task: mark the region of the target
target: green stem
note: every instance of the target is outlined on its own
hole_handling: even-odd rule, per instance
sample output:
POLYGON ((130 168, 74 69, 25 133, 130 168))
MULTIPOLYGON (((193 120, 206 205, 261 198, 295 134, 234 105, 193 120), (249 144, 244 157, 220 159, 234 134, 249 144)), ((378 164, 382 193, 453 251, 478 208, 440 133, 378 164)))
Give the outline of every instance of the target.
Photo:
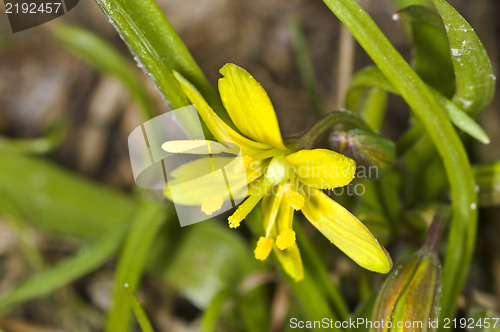
POLYGON ((450 183, 453 206, 453 219, 451 223, 443 274, 443 285, 442 318, 453 316, 456 307, 456 303, 464 283, 473 251, 476 232, 477 221, 476 196, 471 168, 464 148, 458 136, 444 112, 424 83, 396 50, 367 13, 355 0, 323 0, 332 11, 349 29, 361 45, 385 75, 398 89, 405 100, 423 124, 437 148, 445 166, 450 183))
POLYGON ((139 1, 125 0, 96 0, 97 3, 110 19, 118 32, 155 85, 171 109, 176 109, 190 105, 179 84, 173 74, 174 70, 190 81, 196 87, 218 115, 227 123, 231 123, 229 117, 223 108, 219 97, 214 91, 186 47, 154 0, 143 0, 139 1))
POLYGON ((347 124, 352 125, 358 128, 365 129, 371 131, 368 125, 358 116, 350 111, 341 110, 329 113, 313 125, 304 135, 297 139, 296 143, 299 149, 311 149, 320 137, 324 134, 335 125, 340 124, 347 124))
POLYGON ((444 211, 437 211, 433 221, 429 229, 424 243, 422 247, 427 250, 433 252, 438 253, 439 245, 441 241, 442 234, 444 230, 446 223, 446 216, 444 211))

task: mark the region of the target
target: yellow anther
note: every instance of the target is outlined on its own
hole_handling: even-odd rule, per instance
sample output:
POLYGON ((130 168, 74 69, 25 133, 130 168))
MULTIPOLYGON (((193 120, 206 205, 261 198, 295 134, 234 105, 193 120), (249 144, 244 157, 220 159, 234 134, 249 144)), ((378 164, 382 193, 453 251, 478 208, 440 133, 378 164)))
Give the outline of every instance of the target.
POLYGON ((299 193, 295 191, 290 189, 285 193, 285 197, 287 204, 291 207, 296 210, 300 210, 303 208, 305 200, 303 196, 299 193))
POLYGON ((276 245, 280 250, 284 250, 292 246, 296 241, 296 236, 295 232, 291 229, 286 229, 283 231, 277 236, 276 241, 276 245))
POLYGON ((234 173, 239 174, 245 172, 251 165, 253 161, 252 157, 248 156, 249 155, 244 155, 242 159, 243 159, 243 163, 240 163, 242 162, 236 164, 233 169, 234 173))
POLYGON ((268 257, 271 251, 273 244, 273 240, 265 237, 260 237, 255 248, 254 253, 256 259, 263 261, 268 257))
POLYGON ((241 222, 241 220, 233 215, 228 218, 228 223, 230 228, 238 228, 240 226, 241 222))
POLYGON ((205 213, 207 215, 211 215, 215 212, 221 209, 221 208, 223 204, 223 200, 221 196, 217 194, 214 194, 209 197, 203 201, 201 208, 201 211, 205 213))

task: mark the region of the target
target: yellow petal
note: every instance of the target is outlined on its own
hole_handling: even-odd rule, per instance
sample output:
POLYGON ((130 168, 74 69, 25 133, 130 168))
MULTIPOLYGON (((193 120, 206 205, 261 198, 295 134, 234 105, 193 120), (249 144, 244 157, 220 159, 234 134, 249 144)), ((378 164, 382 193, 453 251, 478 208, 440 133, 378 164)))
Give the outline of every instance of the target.
POLYGON ((342 251, 359 265, 368 270, 380 273, 388 273, 392 267, 392 263, 391 258, 366 227, 353 215, 343 207, 319 190, 309 187, 309 200, 306 200, 304 207, 302 211, 308 220, 327 238, 342 251))
POLYGON ((264 150, 271 149, 270 145, 264 143, 251 141, 238 133, 230 127, 219 118, 192 84, 186 80, 183 76, 176 72, 173 72, 175 76, 189 100, 193 103, 202 119, 216 139, 220 142, 231 142, 237 144, 245 155, 251 155, 260 153, 264 150))
POLYGON ((294 279, 295 282, 302 280, 304 277, 304 272, 303 265, 299 249, 295 242, 292 246, 285 250, 281 250, 277 248, 273 248, 274 253, 275 253, 278 260, 287 274, 294 279))
MULTIPOLYGON (((212 158, 208 157, 197 159, 186 163, 178 167, 170 173, 170 177, 184 181, 194 179, 209 173, 212 172, 212 161, 214 169, 219 169, 226 167, 226 176, 228 176, 228 182, 232 183, 236 180, 240 179, 240 168, 244 166, 245 161, 238 160, 233 157, 219 156, 213 156, 212 158), (234 167, 229 168, 225 166, 234 163, 234 167)), ((246 170, 246 175, 247 183, 252 182, 263 174, 267 163, 262 161, 254 161, 246 170)))
POLYGON ((336 152, 324 149, 315 149, 313 150, 301 150, 285 157, 287 164, 294 167, 296 175, 302 183, 322 189, 329 189, 344 186, 351 182, 355 175, 356 166, 355 161, 343 155, 336 152))
POLYGON ((177 204, 192 206, 197 205, 201 205, 212 195, 216 194, 225 199, 229 197, 228 189, 228 185, 234 200, 244 198, 248 192, 246 189, 248 184, 262 175, 264 171, 264 163, 260 161, 253 163, 246 173, 235 173, 234 170, 239 158, 222 156, 215 156, 213 157, 206 157, 187 162, 169 173, 167 186, 173 190, 165 190, 165 196, 177 204), (221 174, 223 169, 226 174, 221 174), (174 192, 176 197, 171 197, 174 192))
POLYGON ((250 156, 245 155, 245 156, 242 157, 242 162, 237 164, 233 170, 236 174, 242 173, 244 172, 252 166, 253 160, 250 156))
POLYGON ((224 77, 219 80, 219 91, 224 105, 229 115, 236 126, 243 134, 259 142, 263 142, 282 150, 286 150, 283 141, 274 109, 270 100, 266 92, 260 84, 245 70, 233 64, 227 64, 221 68, 220 72, 224 77))
POLYGON ((229 149, 224 145, 217 142, 206 140, 177 140, 175 141, 168 141, 162 144, 162 149, 167 152, 171 153, 192 154, 216 154, 225 152, 229 149))
MULTIPOLYGON (((182 181, 179 179, 175 179, 167 183, 167 187, 164 193, 165 196, 176 204, 190 206, 202 205, 206 202, 208 198, 216 195, 221 198, 222 201, 229 201, 230 199, 229 192, 222 172, 219 169, 219 171, 208 174, 192 180, 182 181)), ((245 180, 243 181, 242 186, 246 186, 245 180)))

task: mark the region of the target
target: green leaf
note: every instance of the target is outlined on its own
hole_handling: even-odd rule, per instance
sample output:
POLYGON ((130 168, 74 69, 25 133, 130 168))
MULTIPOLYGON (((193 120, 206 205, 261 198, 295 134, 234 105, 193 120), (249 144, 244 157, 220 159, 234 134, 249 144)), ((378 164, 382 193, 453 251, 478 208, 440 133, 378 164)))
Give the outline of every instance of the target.
MULTIPOLYGON (((346 92, 345 101, 345 108, 360 115, 373 131, 379 131, 382 125, 386 110, 387 102, 386 90, 379 88, 375 85, 371 86, 370 85, 356 84, 351 80, 351 81, 346 92)), ((353 78, 357 76, 356 74, 353 78)))
MULTIPOLYGON (((386 112, 387 102, 387 97, 386 92, 381 89, 377 88, 366 88, 363 97, 359 99, 361 103, 357 111, 362 117, 372 130, 379 131, 382 125, 384 117, 386 112)), ((347 109, 351 109, 348 106, 347 109)))
POLYGON ((129 285, 127 284, 126 283, 125 287, 128 297, 130 305, 139 324, 143 332, 154 332, 153 328, 144 310, 135 296, 131 291, 129 285))
POLYGON ((57 148, 66 136, 67 130, 67 124, 62 121, 57 121, 48 128, 42 137, 30 139, 14 139, 0 136, 0 153, 5 154, 45 154, 52 151, 57 148))
MULTIPOLYGON (((366 321, 371 320, 372 311, 376 301, 377 293, 372 292, 365 298, 359 302, 354 312, 351 317, 352 320, 363 319, 366 321)), ((361 326, 358 326, 354 328, 348 328, 347 331, 363 332, 367 332, 371 331, 366 324, 361 326)))
POLYGON ((305 88, 310 104, 312 109, 318 117, 322 117, 322 100, 313 65, 310 57, 306 38, 300 19, 299 15, 290 15, 288 18, 288 24, 292 37, 292 43, 297 64, 303 87, 305 88))
MULTIPOLYGON (((252 256, 250 251, 238 234, 212 220, 193 225, 185 229, 175 252, 171 253, 171 261, 162 274, 166 281, 173 286, 198 307, 206 308, 216 295, 222 291, 235 289, 239 280, 249 273, 255 270, 256 262, 252 256)), ((162 256, 170 254, 163 252, 162 256)))
POLYGON ((156 2, 152 0, 135 1, 127 0, 95 0, 108 16, 120 35, 154 83, 166 101, 172 109, 180 108, 188 105, 188 101, 173 74, 174 69, 193 84, 221 118, 226 122, 229 118, 223 109, 220 100, 213 90, 200 69, 179 37, 175 32, 156 2))
POLYGON ((129 61, 107 42, 97 35, 88 30, 76 26, 68 25, 57 25, 53 31, 55 36, 61 43, 66 48, 77 57, 103 73, 117 78, 129 91, 134 96, 144 113, 146 119, 154 118, 155 114, 153 105, 148 95, 141 84, 137 72, 133 70, 129 61))
POLYGON ((339 320, 347 320, 349 315, 349 309, 342 296, 341 292, 331 279, 329 272, 325 265, 321 260, 319 253, 317 252, 302 228, 299 222, 295 220, 294 227, 297 235, 297 239, 306 265, 310 276, 323 291, 332 305, 339 320))
POLYGON ((99 267, 111 257, 119 247, 124 237, 127 225, 106 233, 91 245, 83 248, 80 252, 73 256, 64 260, 53 267, 34 275, 28 279, 19 283, 16 287, 3 293, 0 297, 0 313, 4 314, 17 305, 25 301, 47 295, 73 281, 89 273, 99 267))
MULTIPOLYGON (((336 320, 337 318, 331 310, 327 301, 324 295, 324 291, 311 276, 308 270, 306 269, 304 278, 299 282, 294 281, 283 272, 282 275, 288 282, 288 284, 292 291, 294 296, 298 301, 302 308, 302 312, 304 312, 308 320, 319 321, 326 317, 336 320)), ((331 330, 341 330, 336 327, 331 330)))
POLYGON ((475 179, 476 184, 478 187, 478 201, 480 206, 488 207, 500 205, 500 161, 476 165, 473 168, 475 179))
MULTIPOLYGON (((453 7, 443 0, 431 0, 443 20, 449 41, 453 64, 455 69, 456 83, 456 91, 453 101, 473 117, 478 116, 490 103, 493 97, 495 86, 495 81, 490 60, 480 40, 470 25, 453 7)), ((461 291, 467 271, 467 267, 474 247, 476 222, 455 222, 459 217, 457 213, 457 202, 454 201, 454 221, 450 229, 448 253, 444 262, 443 279, 443 291, 442 304, 443 308, 439 317, 451 317, 455 311, 456 301, 461 291)), ((476 199, 468 202, 462 202, 464 209, 469 209, 469 214, 477 214, 476 199)))
POLYGON ((494 310, 479 306, 474 306, 468 310, 467 315, 469 324, 471 319, 475 323, 472 327, 475 332, 500 332, 500 314, 494 310))
POLYGON ((393 0, 393 1, 395 5, 398 10, 402 8, 403 8, 416 5, 421 6, 423 6, 430 5, 429 0, 393 0))
MULTIPOLYGON (((490 139, 481 127, 466 113, 454 103, 435 90, 429 87, 429 90, 435 99, 443 109, 453 123, 453 124, 479 141, 485 144, 489 143, 490 139)), ((373 87, 377 87, 391 93, 401 95, 397 88, 387 79, 379 68, 375 67, 367 67, 356 74, 351 81, 348 93, 348 98, 351 99, 356 98, 357 94, 357 90, 365 88, 366 86, 373 87)))
MULTIPOLYGON (((28 218, 33 226, 52 233, 67 236, 92 242, 98 239, 101 235, 118 228, 129 220, 137 208, 137 202, 129 196, 94 183, 61 167, 42 158, 19 155, 2 154, 2 161, 0 165, 0 189, 18 206, 22 206, 24 215, 28 218)), ((0 201, 0 213, 2 213, 4 204, 0 201)))
POLYGON ((0 202, 2 203, 2 207, 0 213, 8 218, 6 219, 11 222, 16 230, 16 239, 20 245, 20 248, 25 258, 30 265, 31 268, 35 271, 41 270, 44 266, 44 260, 36 245, 33 233, 27 231, 29 230, 26 220, 26 217, 23 215, 22 208, 7 195, 6 195, 0 187, 0 202))
POLYGON ((161 227, 167 218, 164 207, 156 202, 147 200, 144 200, 138 208, 121 254, 114 280, 112 302, 106 325, 106 331, 129 331, 130 327, 130 306, 126 299, 127 295, 124 285, 127 284, 131 292, 135 292, 143 272, 146 262, 149 257, 149 251, 153 241, 161 227))
POLYGON ((414 57, 414 64, 415 70, 420 77, 427 83, 447 97, 451 97, 454 93, 455 85, 454 67, 451 60, 447 36, 440 16, 429 8, 424 6, 410 6, 398 11, 395 17, 402 22, 409 22, 412 28, 414 57))
POLYGON ((456 78, 456 90, 453 101, 473 117, 476 117, 484 111, 491 101, 493 97, 495 88, 495 79, 490 60, 481 42, 473 29, 470 25, 453 7, 443 0, 432 0, 432 2, 442 18, 449 41, 450 50, 456 78))
POLYGON ((380 188, 379 181, 375 181, 367 179, 362 179, 359 183, 365 188, 365 192, 360 198, 360 202, 356 206, 354 212, 359 219, 370 231, 381 244, 385 246, 390 242, 392 235, 391 226, 396 226, 391 224, 391 220, 389 220, 389 214, 384 203, 387 201, 380 193, 380 188))
POLYGON ((222 306, 229 297, 232 294, 228 291, 223 291, 216 296, 215 296, 208 306, 203 315, 201 319, 199 331, 202 332, 207 332, 216 331, 216 325, 219 315, 222 306))
POLYGON ((396 50, 371 18, 355 0, 323 0, 338 18, 347 26, 354 36, 388 79, 397 89, 424 126, 435 145, 443 161, 450 184, 453 207, 453 219, 450 226, 448 245, 443 273, 443 293, 444 297, 443 316, 450 317, 455 310, 456 303, 464 283, 473 251, 476 234, 477 221, 476 196, 471 168, 464 148, 457 134, 448 119, 445 113, 425 84, 396 50))

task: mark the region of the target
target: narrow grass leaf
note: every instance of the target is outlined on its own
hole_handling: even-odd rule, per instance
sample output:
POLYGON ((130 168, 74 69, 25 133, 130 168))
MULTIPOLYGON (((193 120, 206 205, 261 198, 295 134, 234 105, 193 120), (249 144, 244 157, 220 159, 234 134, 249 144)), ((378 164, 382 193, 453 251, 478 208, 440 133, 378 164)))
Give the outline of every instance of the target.
POLYGON ((304 232, 299 222, 295 221, 294 224, 294 229, 296 232, 302 255, 303 255, 305 264, 307 265, 310 277, 314 279, 319 287, 324 290, 328 299, 332 306, 338 319, 342 321, 347 320, 349 315, 349 309, 340 291, 331 278, 328 270, 325 265, 321 260, 320 255, 317 253, 309 239, 304 232))
POLYGON ((478 202, 480 206, 488 207, 500 205, 500 160, 495 162, 487 163, 475 165, 473 169, 475 180, 478 190, 478 202))
POLYGON ((35 242, 34 235, 28 232, 29 229, 21 208, 7 195, 6 195, 0 187, 0 203, 2 207, 0 214, 8 217, 6 219, 12 223, 16 231, 17 240, 20 245, 20 248, 26 260, 34 271, 40 271, 44 266, 44 259, 37 247, 35 242))
POLYGON ((132 293, 128 284, 125 284, 125 289, 128 296, 129 302, 129 303, 136 318, 143 332, 154 332, 152 325, 147 316, 144 310, 135 295, 132 293))
POLYGON ((323 113, 322 108, 322 99, 313 65, 309 53, 306 37, 299 16, 295 15, 290 15, 288 18, 288 24, 292 39, 292 43, 296 61, 303 87, 305 88, 309 101, 310 105, 316 116, 321 117, 323 113))
POLYGON ((432 0, 432 2, 442 18, 449 41, 450 52, 455 71, 456 81, 456 90, 453 101, 474 118, 483 112, 492 100, 495 88, 495 79, 490 60, 484 47, 473 29, 467 21, 449 4, 443 0, 432 0))
MULTIPOLYGON (((482 143, 487 144, 491 141, 485 131, 478 125, 476 121, 453 102, 429 86, 429 89, 435 99, 446 113, 453 124, 468 134, 482 143)), ((367 67, 356 74, 353 78, 349 87, 348 98, 351 100, 357 96, 357 91, 366 87, 377 87, 391 93, 399 95, 401 94, 396 88, 384 75, 378 67, 367 67)))
POLYGON ((3 293, 0 297, 0 313, 4 314, 17 305, 26 301, 47 295, 75 280, 89 273, 99 267, 111 257, 117 250, 122 242, 127 227, 123 226, 119 228, 103 235, 94 243, 85 247, 75 255, 66 259, 54 266, 33 276, 26 280, 21 282, 14 288, 3 293))
MULTIPOLYGON (((0 165, 0 189, 18 206, 22 206, 24 215, 33 226, 56 235, 70 237, 90 242, 96 241, 101 235, 118 228, 127 222, 137 208, 137 201, 131 197, 119 192, 97 184, 42 158, 11 154, 2 154, 2 161, 0 165)), ((0 203, 0 213, 4 208, 0 203)))
POLYGON ((0 136, 0 153, 5 154, 45 154, 50 152, 57 148, 66 136, 68 127, 66 122, 62 121, 57 121, 47 128, 42 137, 29 139, 19 138, 14 139, 0 136))
POLYGON ((230 296, 232 294, 228 291, 223 291, 214 297, 206 309, 201 319, 199 331, 202 332, 209 332, 216 331, 216 327, 217 321, 219 317, 221 309, 223 305, 230 296))
POLYGON ((447 36, 440 16, 428 7, 415 5, 400 9, 394 17, 400 22, 407 22, 411 25, 411 29, 413 38, 413 46, 414 66, 417 73, 424 81, 447 97, 452 97, 455 89, 455 78, 453 65, 451 60, 447 36))
POLYGON ((136 213, 120 256, 114 282, 111 308, 108 314, 108 319, 106 325, 106 331, 129 331, 130 327, 130 306, 126 298, 127 295, 123 285, 128 284, 131 292, 135 291, 138 285, 144 270, 145 264, 149 257, 150 249, 153 241, 167 217, 164 207, 156 202, 143 199, 136 213))

